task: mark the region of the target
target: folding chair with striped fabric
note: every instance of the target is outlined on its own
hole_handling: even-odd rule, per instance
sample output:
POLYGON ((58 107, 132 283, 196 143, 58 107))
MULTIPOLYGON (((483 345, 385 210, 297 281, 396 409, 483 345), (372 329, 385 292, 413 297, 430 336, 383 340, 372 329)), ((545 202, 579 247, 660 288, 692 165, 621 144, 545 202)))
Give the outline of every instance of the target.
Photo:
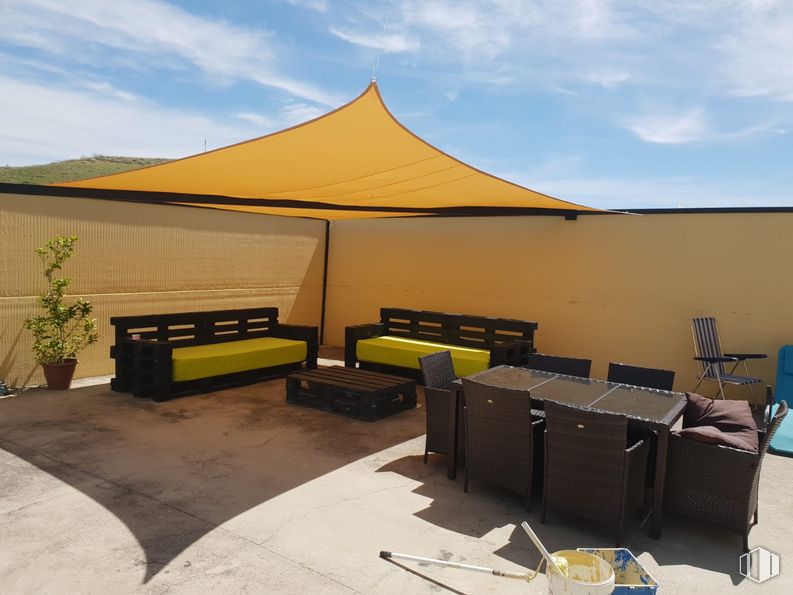
POLYGON ((766 358, 767 354, 729 353, 723 353, 715 318, 711 317, 700 317, 692 319, 692 332, 694 341, 695 353, 694 359, 698 361, 700 370, 699 378, 694 391, 706 380, 718 382, 719 389, 714 398, 719 395, 724 400, 723 384, 749 385, 755 408, 757 404, 752 384, 762 383, 762 379, 749 376, 746 361, 750 359, 759 359, 766 358), (745 376, 733 374, 740 363, 744 365, 745 376), (728 373, 725 369, 724 363, 734 363, 728 373))

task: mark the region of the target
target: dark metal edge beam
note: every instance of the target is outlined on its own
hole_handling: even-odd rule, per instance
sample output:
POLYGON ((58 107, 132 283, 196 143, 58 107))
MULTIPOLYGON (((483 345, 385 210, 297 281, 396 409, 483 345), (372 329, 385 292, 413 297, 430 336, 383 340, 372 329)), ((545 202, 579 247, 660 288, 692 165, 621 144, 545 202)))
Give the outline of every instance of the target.
POLYGON ((322 210, 364 212, 385 212, 404 213, 429 216, 507 216, 534 215, 563 216, 569 220, 574 220, 579 216, 590 215, 639 214, 699 214, 780 213, 793 212, 793 206, 741 207, 720 207, 617 209, 606 211, 586 211, 529 207, 502 207, 482 206, 423 208, 386 207, 353 205, 341 205, 310 201, 258 198, 254 199, 224 196, 142 191, 115 190, 41 185, 0 183, 0 194, 13 194, 88 198, 180 206, 224 205, 259 206, 279 208, 296 208, 309 210, 322 210), (184 205, 174 203, 192 203, 184 205))
MULTIPOLYGON (((793 206, 754 206, 752 207, 701 207, 679 208, 653 208, 631 209, 614 209, 615 212, 630 214, 718 214, 722 213, 727 214, 754 213, 786 213, 793 212, 793 206)), ((793 202, 793 195, 790 200, 793 202)))
POLYGON ((529 207, 501 207, 479 206, 449 207, 398 207, 362 205, 343 205, 319 202, 288 199, 245 198, 211 195, 184 194, 178 193, 100 189, 0 183, 0 193, 98 199, 157 204, 191 203, 174 206, 234 205, 239 206, 257 206, 275 208, 291 208, 307 210, 326 210, 344 212, 366 212, 399 213, 422 215, 467 216, 515 215, 537 215, 566 216, 586 213, 586 211, 529 207))

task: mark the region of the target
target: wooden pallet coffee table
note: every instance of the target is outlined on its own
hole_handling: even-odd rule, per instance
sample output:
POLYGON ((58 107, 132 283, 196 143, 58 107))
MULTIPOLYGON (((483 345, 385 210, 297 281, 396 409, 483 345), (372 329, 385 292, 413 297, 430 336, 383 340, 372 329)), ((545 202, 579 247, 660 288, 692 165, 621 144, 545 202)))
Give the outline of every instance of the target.
POLYGON ((312 407, 345 415, 367 421, 373 421, 412 408, 416 407, 416 384, 412 379, 341 366, 302 371, 288 375, 286 379, 287 402, 312 407))

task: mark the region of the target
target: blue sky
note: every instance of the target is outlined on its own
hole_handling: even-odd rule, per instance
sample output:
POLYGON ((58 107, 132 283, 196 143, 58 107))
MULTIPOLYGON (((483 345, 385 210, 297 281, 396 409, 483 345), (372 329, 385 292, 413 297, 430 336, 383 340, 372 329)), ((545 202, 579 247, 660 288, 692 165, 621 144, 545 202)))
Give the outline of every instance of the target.
POLYGON ((375 61, 380 89, 389 108, 407 127, 438 147, 475 166, 551 195, 600 207, 793 206, 793 0, 617 0, 381 1, 290 0, 169 2, 158 0, 0 0, 0 164, 24 165, 96 154, 179 157, 214 148, 277 130, 324 113, 356 97, 368 84, 375 61))

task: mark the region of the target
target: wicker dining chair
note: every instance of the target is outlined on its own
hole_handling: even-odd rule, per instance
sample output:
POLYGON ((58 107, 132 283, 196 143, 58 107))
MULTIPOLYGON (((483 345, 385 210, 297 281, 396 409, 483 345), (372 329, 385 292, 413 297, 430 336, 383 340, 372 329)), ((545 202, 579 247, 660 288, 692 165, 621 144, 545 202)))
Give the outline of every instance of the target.
POLYGON ((469 480, 474 479, 496 484, 523 495, 526 502, 526 510, 530 511, 530 504, 536 444, 544 422, 532 416, 529 391, 490 386, 463 377, 463 392, 465 403, 465 421, 466 429, 465 452, 466 457, 464 491, 468 491, 469 480))
POLYGON ((546 400, 544 404, 546 416, 545 451, 545 475, 541 523, 545 523, 548 507, 596 521, 604 522, 616 529, 616 546, 621 544, 626 510, 639 510, 643 502, 646 466, 649 448, 649 440, 640 440, 628 445, 628 422, 625 416, 586 409, 546 400))
MULTIPOLYGON (((424 463, 428 463, 428 454, 431 452, 448 455, 451 447, 451 440, 449 424, 449 417, 453 404, 452 399, 456 399, 456 391, 449 389, 452 382, 457 379, 454 369, 450 351, 446 350, 420 357, 419 362, 424 384, 426 415, 426 435, 424 459, 424 463)), ((458 428, 462 428, 463 424, 458 422, 458 428)), ((460 419, 463 411, 460 411, 460 419)), ((460 440, 464 440, 461 434, 460 440)))
POLYGON ((620 363, 612 362, 609 364, 607 380, 611 382, 670 391, 673 389, 675 374, 676 371, 643 367, 620 363))
POLYGON ((535 353, 529 356, 529 361, 524 367, 531 369, 585 378, 590 377, 591 364, 591 360, 586 359, 566 357, 535 353))
POLYGON ((664 512, 670 512, 713 523, 743 535, 743 552, 749 551, 748 538, 751 527, 758 522, 758 500, 759 482, 762 463, 770 442, 788 412, 788 404, 782 400, 766 430, 758 430, 759 442, 758 454, 730 447, 700 442, 671 433, 669 440, 668 459, 664 499, 664 512))

